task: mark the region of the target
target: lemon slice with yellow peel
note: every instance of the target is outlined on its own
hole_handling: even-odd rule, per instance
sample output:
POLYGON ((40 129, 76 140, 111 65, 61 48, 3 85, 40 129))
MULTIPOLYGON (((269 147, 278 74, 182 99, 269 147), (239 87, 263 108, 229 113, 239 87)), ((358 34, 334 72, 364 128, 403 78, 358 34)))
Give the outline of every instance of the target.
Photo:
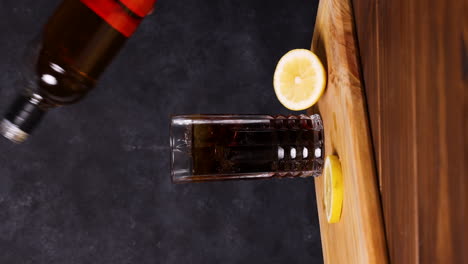
POLYGON ((279 61, 275 70, 273 83, 275 92, 280 102, 288 109, 297 111, 307 109, 316 103, 324 91, 326 84, 326 72, 320 60, 315 54, 308 50, 304 49, 294 49, 285 54, 279 61))
POLYGON ((340 221, 341 216, 343 200, 343 181, 341 164, 337 156, 331 155, 326 157, 324 168, 324 202, 328 223, 336 223, 340 221))

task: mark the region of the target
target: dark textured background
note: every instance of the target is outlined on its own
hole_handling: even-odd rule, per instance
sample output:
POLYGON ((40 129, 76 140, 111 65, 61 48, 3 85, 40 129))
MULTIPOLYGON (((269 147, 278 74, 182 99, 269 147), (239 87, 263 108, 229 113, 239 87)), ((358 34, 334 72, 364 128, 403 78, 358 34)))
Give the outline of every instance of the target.
MULTIPOLYGON (((270 1, 263 0, 233 1, 160 0, 155 13, 146 20, 102 78, 96 90, 78 104, 50 112, 30 140, 22 145, 15 145, 2 138, 0 142, 0 263, 160 263, 164 264, 207 263, 322 263, 322 257, 313 179, 294 179, 251 181, 238 181, 172 185, 169 178, 168 127, 170 114, 207 113, 289 113, 276 100, 272 86, 272 76, 276 62, 289 49, 310 47, 318 1, 306 0, 270 1)), ((59 0, 0 0, 0 111, 4 111, 17 92, 18 66, 26 44, 40 29, 57 4, 59 0)))

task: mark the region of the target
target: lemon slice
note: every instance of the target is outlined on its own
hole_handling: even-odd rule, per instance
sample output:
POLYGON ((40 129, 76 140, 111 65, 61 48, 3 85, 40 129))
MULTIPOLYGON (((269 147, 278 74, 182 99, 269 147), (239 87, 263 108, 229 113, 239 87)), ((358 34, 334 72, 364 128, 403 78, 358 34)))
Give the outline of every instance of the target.
POLYGON ((336 223, 340 221, 341 216, 343 200, 343 180, 342 173, 341 164, 337 156, 332 155, 326 157, 324 168, 324 202, 328 223, 336 223))
POLYGON ((288 109, 297 111, 307 109, 316 103, 324 91, 326 84, 326 73, 322 64, 317 56, 309 50, 303 49, 294 49, 285 54, 279 61, 275 70, 273 83, 276 95, 280 102, 288 109))

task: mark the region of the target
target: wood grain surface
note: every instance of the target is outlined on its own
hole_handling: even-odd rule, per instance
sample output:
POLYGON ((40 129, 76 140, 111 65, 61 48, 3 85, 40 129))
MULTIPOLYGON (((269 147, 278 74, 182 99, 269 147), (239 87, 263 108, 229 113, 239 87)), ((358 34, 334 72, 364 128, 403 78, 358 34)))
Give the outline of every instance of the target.
POLYGON ((335 224, 328 224, 323 203, 323 177, 318 177, 315 181, 324 259, 325 263, 339 264, 343 263, 358 264, 373 263, 386 264, 388 259, 382 217, 382 213, 374 164, 372 147, 362 83, 361 84, 357 49, 354 36, 353 21, 350 2, 346 0, 322 0, 319 5, 312 45, 312 50, 320 57, 328 71, 328 82, 326 90, 318 104, 318 108, 310 111, 320 111, 324 122, 325 132, 326 155, 337 154, 342 164, 344 183, 344 197, 341 221, 335 224))
POLYGON ((379 1, 375 0, 353 0, 357 32, 374 144, 381 191, 390 261, 396 263, 468 263, 468 230, 466 226, 468 206, 466 140, 467 131, 466 92, 468 75, 466 1, 406 0, 379 1))

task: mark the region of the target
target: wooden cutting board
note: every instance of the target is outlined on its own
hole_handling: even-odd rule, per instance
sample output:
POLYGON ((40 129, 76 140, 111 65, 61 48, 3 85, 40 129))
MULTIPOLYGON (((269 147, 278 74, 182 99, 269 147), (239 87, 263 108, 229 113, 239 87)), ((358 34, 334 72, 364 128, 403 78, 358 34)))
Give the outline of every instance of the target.
POLYGON ((323 176, 316 178, 315 182, 324 259, 325 263, 338 264, 363 264, 367 263, 376 264, 384 264, 388 262, 387 251, 377 179, 375 169, 363 87, 360 74, 357 44, 355 38, 352 10, 349 0, 320 0, 312 44, 312 51, 319 56, 328 72, 328 81, 326 91, 315 108, 308 110, 312 113, 317 111, 321 113, 324 122, 326 155, 334 154, 339 156, 342 165, 344 182, 344 198, 341 219, 339 223, 331 224, 327 222, 323 200, 323 176))

